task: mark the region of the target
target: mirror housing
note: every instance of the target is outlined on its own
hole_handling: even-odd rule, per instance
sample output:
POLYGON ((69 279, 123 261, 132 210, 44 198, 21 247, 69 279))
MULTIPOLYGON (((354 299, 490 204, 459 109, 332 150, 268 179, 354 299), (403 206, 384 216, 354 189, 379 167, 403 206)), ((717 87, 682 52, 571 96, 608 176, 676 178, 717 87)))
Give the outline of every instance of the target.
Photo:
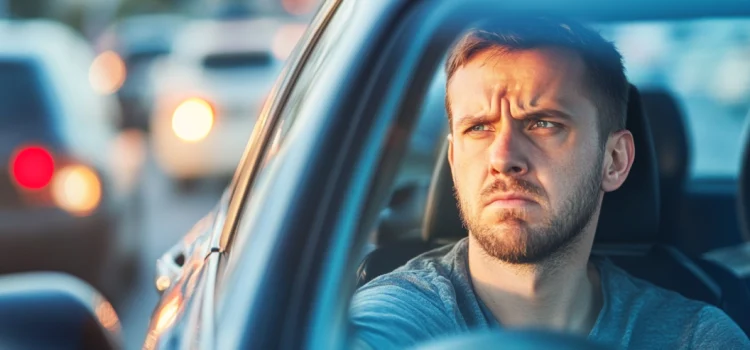
POLYGON ((186 258, 186 247, 184 241, 180 240, 179 242, 159 258, 156 262, 156 273, 154 282, 157 291, 160 295, 171 286, 181 277, 186 258))
POLYGON ((122 341, 120 331, 120 322, 112 305, 92 287, 78 278, 63 273, 43 272, 31 272, 33 273, 14 274, 0 277, 0 349, 122 349, 122 341))

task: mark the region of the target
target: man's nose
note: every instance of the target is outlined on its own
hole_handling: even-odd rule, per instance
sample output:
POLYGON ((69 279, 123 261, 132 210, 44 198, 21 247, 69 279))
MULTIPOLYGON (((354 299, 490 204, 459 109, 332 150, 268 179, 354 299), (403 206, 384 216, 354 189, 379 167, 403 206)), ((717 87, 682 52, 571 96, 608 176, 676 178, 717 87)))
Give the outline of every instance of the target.
POLYGON ((511 118, 505 118, 496 135, 491 146, 490 155, 490 172, 497 174, 503 174, 511 176, 519 176, 528 173, 528 163, 523 150, 523 136, 511 118))

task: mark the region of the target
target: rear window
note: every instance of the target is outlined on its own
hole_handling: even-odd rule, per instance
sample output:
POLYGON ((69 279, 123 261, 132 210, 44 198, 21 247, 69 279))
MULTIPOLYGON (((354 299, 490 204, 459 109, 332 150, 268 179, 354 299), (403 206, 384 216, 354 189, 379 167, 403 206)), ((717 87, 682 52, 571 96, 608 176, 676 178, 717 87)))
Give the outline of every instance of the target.
POLYGON ((260 52, 248 52, 244 53, 231 53, 215 54, 206 56, 203 61, 203 65, 205 69, 219 70, 242 69, 263 67, 271 64, 272 58, 270 53, 260 52))
POLYGON ((0 81, 7 82, 0 85, 0 128, 31 124, 36 125, 47 123, 51 118, 51 112, 48 104, 44 96, 44 89, 38 71, 33 63, 28 61, 20 61, 0 60, 0 81))
POLYGON ((162 49, 146 50, 135 52, 128 56, 126 60, 128 66, 132 67, 150 64, 154 60, 160 57, 168 55, 170 51, 167 47, 162 49))
POLYGON ((740 170, 744 141, 744 130, 750 104, 750 19, 700 19, 696 20, 635 22, 604 25, 600 27, 604 36, 615 43, 623 55, 629 79, 641 90, 662 90, 668 92, 680 105, 685 122, 690 146, 690 174, 692 178, 726 177, 735 178, 740 170))

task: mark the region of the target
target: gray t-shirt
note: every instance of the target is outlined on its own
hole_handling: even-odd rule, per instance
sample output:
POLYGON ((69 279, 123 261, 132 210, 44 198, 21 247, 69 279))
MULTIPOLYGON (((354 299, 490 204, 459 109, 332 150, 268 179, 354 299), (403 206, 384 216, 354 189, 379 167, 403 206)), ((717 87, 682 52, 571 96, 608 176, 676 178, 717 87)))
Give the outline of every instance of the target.
MULTIPOLYGON (((357 338, 374 348, 402 348, 442 337, 464 333, 470 330, 487 329, 500 326, 489 310, 474 293, 468 270, 468 241, 465 239, 452 246, 443 247, 421 255, 391 273, 378 277, 355 292, 350 312, 357 334, 357 338)), ((721 310, 708 304, 687 299, 677 293, 660 288, 640 279, 631 276, 607 260, 592 258, 600 273, 604 299, 602 309, 587 339, 623 349, 750 349, 750 341, 740 328, 721 310)))

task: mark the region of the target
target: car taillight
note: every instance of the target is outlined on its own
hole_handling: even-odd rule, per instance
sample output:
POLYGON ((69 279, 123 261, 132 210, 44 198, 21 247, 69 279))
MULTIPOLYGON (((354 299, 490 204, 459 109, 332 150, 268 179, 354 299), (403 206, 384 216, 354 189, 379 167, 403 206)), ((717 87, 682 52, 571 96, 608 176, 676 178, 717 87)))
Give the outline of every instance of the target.
POLYGON ((18 150, 12 158, 10 166, 12 177, 19 186, 25 189, 34 190, 41 189, 49 184, 54 174, 55 168, 54 160, 50 152, 43 147, 39 146, 28 146, 18 150))

